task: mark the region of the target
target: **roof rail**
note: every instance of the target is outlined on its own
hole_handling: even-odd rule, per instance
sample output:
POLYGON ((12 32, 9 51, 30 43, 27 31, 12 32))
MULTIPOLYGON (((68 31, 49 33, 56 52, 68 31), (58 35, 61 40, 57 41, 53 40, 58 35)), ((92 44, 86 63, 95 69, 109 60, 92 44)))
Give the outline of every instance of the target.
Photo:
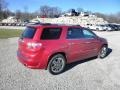
POLYGON ((34 23, 30 23, 27 25, 56 25, 61 26, 61 25, 74 26, 81 26, 77 24, 78 25, 68 24, 63 24, 51 23, 46 23, 36 22, 34 23))
POLYGON ((47 23, 35 22, 31 22, 27 24, 32 25, 51 25, 51 23, 47 23))

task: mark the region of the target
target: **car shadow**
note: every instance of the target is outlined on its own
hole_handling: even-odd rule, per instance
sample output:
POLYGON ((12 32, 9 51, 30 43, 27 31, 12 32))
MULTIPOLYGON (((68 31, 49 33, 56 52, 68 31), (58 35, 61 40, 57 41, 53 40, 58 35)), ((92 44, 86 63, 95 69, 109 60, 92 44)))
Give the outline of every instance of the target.
MULTIPOLYGON (((97 56, 93 57, 86 59, 75 62, 71 63, 66 65, 64 72, 65 72, 80 64, 84 63, 97 59, 97 56)), ((110 49, 109 47, 108 50, 106 57, 109 56, 112 51, 111 47, 110 49)))
POLYGON ((106 57, 109 56, 112 51, 111 47, 110 49, 109 47, 108 50, 106 57))

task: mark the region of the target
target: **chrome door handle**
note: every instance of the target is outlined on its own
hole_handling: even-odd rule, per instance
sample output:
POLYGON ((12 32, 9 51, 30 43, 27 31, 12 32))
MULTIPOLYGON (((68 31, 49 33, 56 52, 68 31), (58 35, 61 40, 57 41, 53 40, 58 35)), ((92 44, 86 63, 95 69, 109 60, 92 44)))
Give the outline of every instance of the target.
POLYGON ((74 45, 76 43, 69 43, 69 45, 74 45))
POLYGON ((87 44, 92 43, 90 42, 84 42, 87 44))

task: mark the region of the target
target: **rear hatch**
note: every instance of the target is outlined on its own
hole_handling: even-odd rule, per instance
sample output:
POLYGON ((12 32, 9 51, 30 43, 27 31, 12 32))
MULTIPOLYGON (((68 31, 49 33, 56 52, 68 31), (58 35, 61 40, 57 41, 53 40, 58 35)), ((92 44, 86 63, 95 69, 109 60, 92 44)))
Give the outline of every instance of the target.
POLYGON ((28 54, 27 53, 29 54, 37 51, 41 48, 39 48, 41 45, 41 43, 36 42, 34 39, 35 35, 37 31, 37 28, 33 27, 26 27, 26 29, 25 29, 20 37, 19 41, 18 42, 19 47, 18 45, 18 47, 20 51, 20 52, 28 54))

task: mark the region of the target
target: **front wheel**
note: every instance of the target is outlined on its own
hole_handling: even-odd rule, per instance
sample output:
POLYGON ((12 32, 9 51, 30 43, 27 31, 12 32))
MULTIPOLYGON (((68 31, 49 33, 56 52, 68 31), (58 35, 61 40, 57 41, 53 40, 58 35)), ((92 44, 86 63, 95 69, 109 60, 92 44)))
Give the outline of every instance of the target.
POLYGON ((106 57, 107 55, 108 48, 105 44, 101 49, 99 53, 98 57, 101 58, 101 59, 106 57))
POLYGON ((60 73, 63 72, 64 68, 65 68, 66 62, 65 57, 61 54, 57 54, 53 56, 50 60, 48 65, 48 69, 51 74, 55 75, 60 73))

